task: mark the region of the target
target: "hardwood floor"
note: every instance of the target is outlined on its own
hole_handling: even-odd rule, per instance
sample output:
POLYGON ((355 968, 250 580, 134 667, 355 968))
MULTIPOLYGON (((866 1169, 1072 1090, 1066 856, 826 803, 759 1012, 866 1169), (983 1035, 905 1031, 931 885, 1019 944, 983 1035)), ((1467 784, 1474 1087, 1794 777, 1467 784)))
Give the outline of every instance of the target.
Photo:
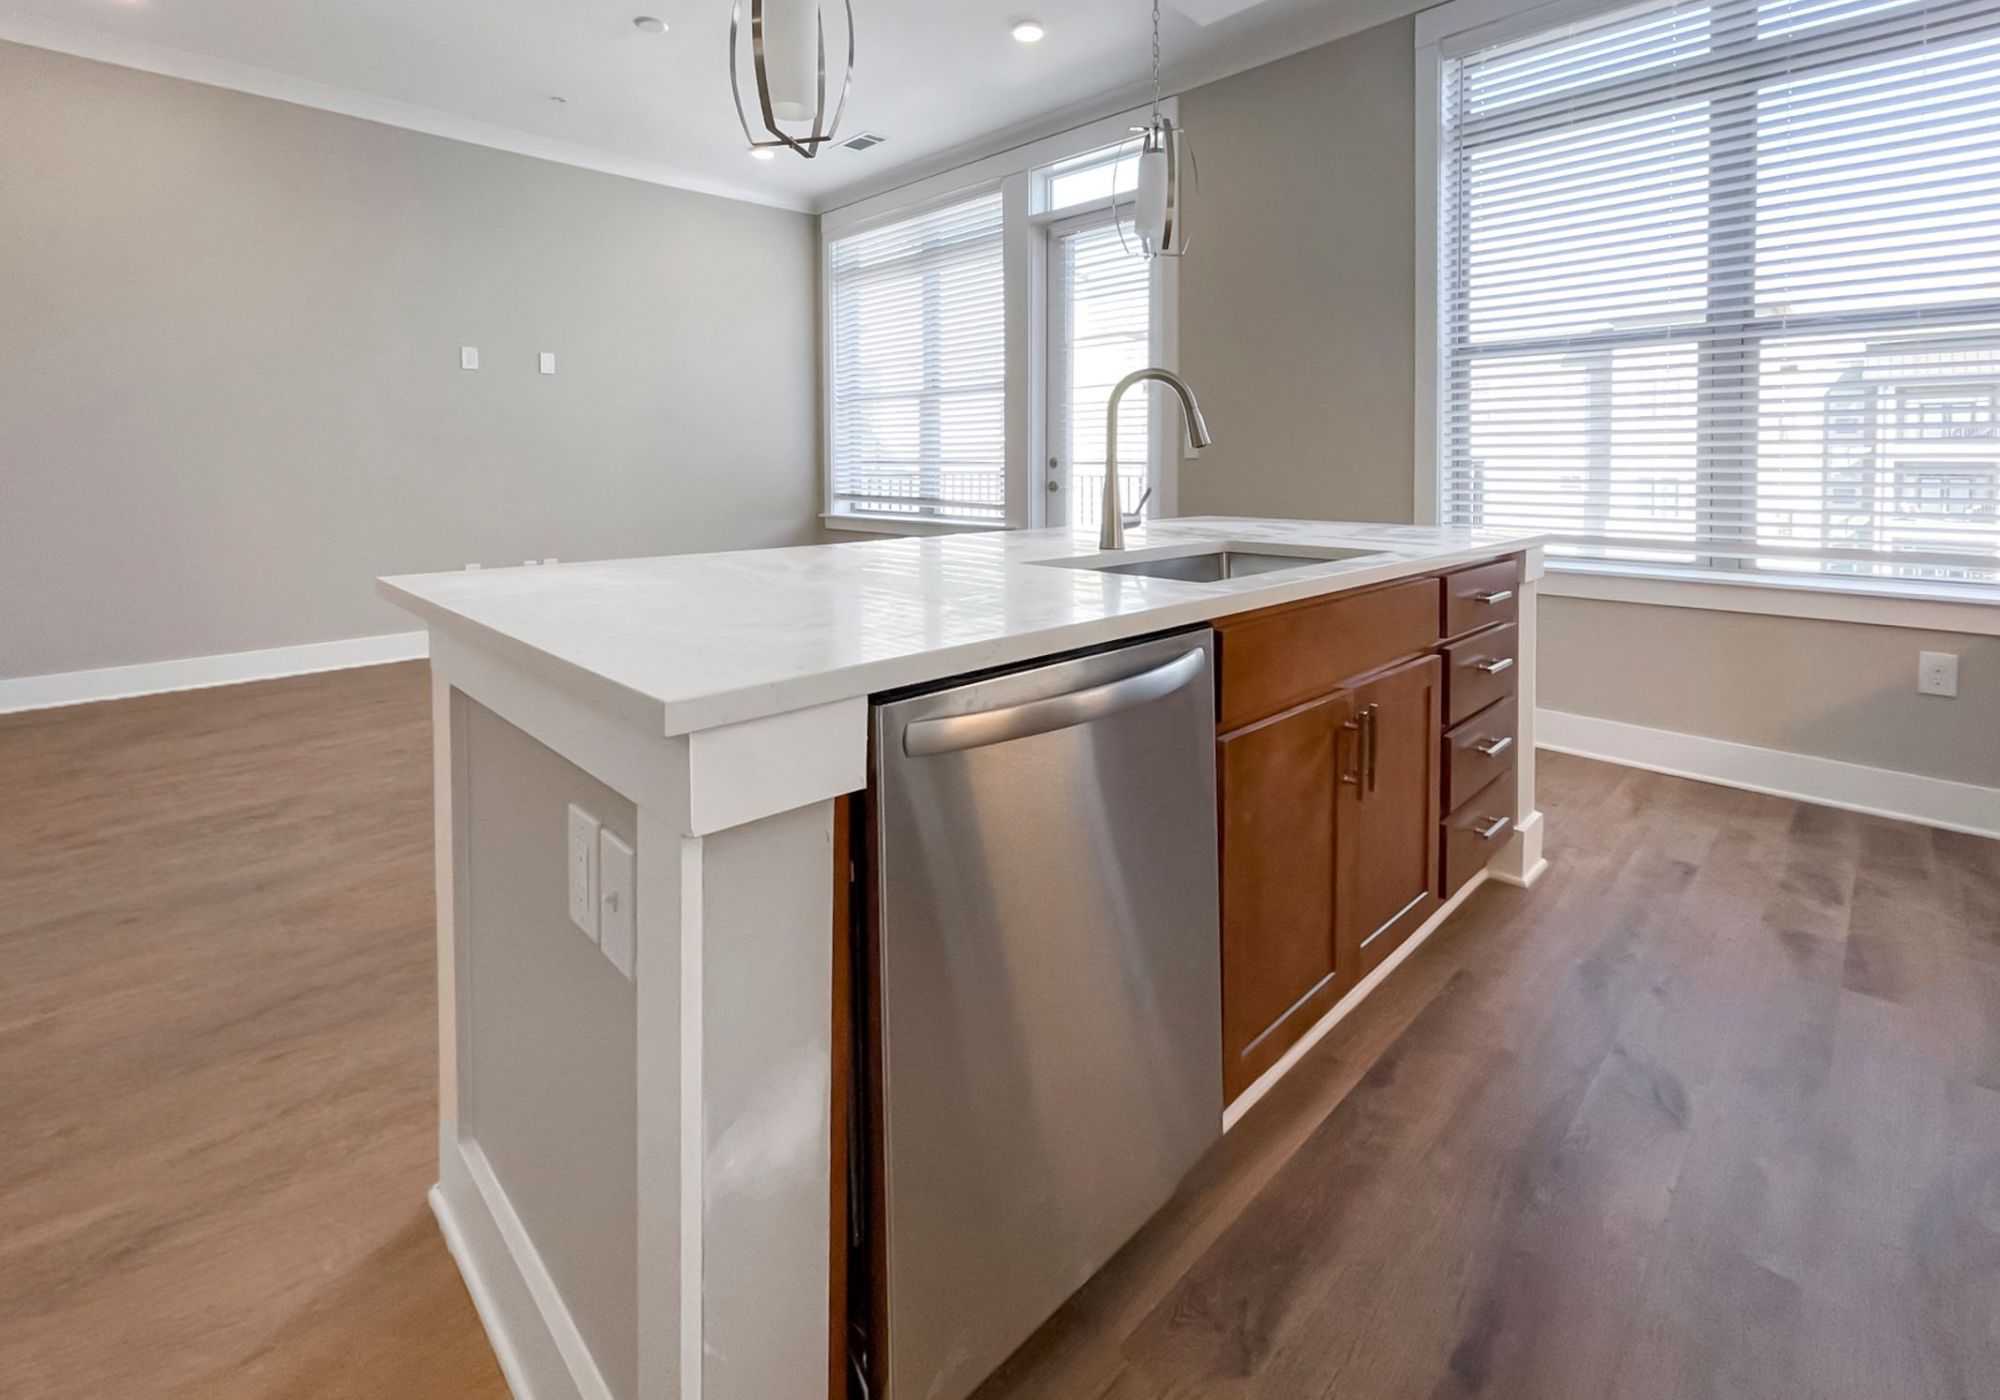
MULTIPOLYGON (((2000 1394, 2000 844, 1549 755, 1542 768, 1553 871, 1530 893, 1489 884, 1212 1153, 1178 1201, 989 1383, 979 1400, 1184 1400, 1188 1397, 1857 1400, 1962 1400, 2000 1394)), ((0 1395, 40 1399, 504 1396, 505 1388, 425 1205, 435 1137, 427 680, 417 664, 0 719, 0 1395)))
POLYGON ((507 1392, 424 1200, 435 1173, 435 1012, 427 672, 422 663, 0 718, 0 1366, 0 1394, 25 1400, 280 1397, 501 1397, 507 1392))

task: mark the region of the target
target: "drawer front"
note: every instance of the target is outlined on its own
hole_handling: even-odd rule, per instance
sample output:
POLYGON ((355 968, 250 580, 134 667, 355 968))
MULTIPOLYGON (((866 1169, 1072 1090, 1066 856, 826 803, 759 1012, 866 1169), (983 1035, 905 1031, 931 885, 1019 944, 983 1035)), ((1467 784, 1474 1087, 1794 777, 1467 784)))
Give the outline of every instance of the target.
POLYGON ((1470 798, 1442 823, 1442 874, 1441 897, 1448 898, 1458 891, 1506 845, 1511 831, 1516 786, 1503 775, 1470 798))
POLYGON ((1516 699, 1511 696, 1481 711, 1449 731, 1445 737, 1443 810, 1453 812, 1516 763, 1517 709, 1516 699))
POLYGON ((1475 634, 1446 648, 1446 724, 1453 727, 1498 701, 1515 695, 1518 666, 1516 654, 1517 628, 1511 624, 1475 634))
POLYGON ((1217 728, 1227 732, 1330 693, 1346 681, 1434 647, 1439 637, 1441 580, 1429 576, 1359 593, 1335 596, 1215 621, 1221 680, 1217 728))
POLYGON ((1518 610, 1519 569, 1517 560, 1509 558, 1498 562, 1457 571, 1444 577, 1443 618, 1443 637, 1457 637, 1492 624, 1516 622, 1518 610))

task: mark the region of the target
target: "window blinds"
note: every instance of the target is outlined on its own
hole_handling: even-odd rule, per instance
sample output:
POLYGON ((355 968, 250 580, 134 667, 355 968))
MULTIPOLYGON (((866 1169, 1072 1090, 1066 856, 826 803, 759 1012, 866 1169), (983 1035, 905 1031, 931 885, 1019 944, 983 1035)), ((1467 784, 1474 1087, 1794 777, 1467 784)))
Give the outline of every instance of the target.
MULTIPOLYGON (((1057 397, 1053 439, 1067 469, 1069 523, 1088 526, 1100 523, 1106 452, 1106 410, 1112 389, 1126 375, 1151 363, 1150 264, 1121 239, 1116 224, 1106 221, 1064 231, 1055 238, 1055 294, 1051 300, 1055 322, 1053 380, 1057 397)), ((1120 403, 1118 485, 1125 510, 1135 509, 1147 489, 1150 439, 1148 395, 1144 387, 1128 393, 1120 403)))
POLYGON ((1721 0, 1632 7, 1446 60, 1440 114, 1440 506, 1447 522, 1544 528, 1559 533, 1560 552, 1606 561, 1774 577, 1803 574, 1991 585, 2000 581, 2000 0, 1721 0))
POLYGON ((1001 200, 997 192, 831 242, 828 266, 832 511, 991 521, 1004 519, 1004 299, 1001 200))

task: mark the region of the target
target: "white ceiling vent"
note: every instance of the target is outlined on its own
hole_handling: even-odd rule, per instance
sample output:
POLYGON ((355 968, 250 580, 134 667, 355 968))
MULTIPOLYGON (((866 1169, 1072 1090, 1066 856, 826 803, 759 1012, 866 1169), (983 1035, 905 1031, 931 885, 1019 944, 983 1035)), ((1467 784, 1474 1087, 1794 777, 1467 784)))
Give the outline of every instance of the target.
POLYGON ((843 149, 855 151, 865 151, 884 143, 888 138, 878 133, 865 131, 837 144, 843 149))

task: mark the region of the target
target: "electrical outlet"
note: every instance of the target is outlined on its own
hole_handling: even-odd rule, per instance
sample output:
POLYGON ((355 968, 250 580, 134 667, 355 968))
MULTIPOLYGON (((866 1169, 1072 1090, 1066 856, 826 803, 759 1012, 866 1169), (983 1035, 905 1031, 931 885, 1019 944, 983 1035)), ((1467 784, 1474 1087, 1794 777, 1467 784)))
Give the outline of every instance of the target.
POLYGON ((599 836, 601 824, 593 815, 574 805, 568 807, 568 913, 573 923, 594 941, 599 937, 599 904, 600 870, 599 836))
POLYGON ((462 346, 460 352, 460 364, 462 370, 475 371, 479 369, 479 352, 476 346, 462 346))
POLYGON ((1958 655, 1953 653, 1921 652, 1919 657, 1917 690, 1921 694, 1955 698, 1958 693, 1958 655))
POLYGON ((629 979, 634 969, 636 877, 635 850, 610 830, 601 833, 600 945, 606 957, 629 979))
POLYGON ((555 353, 545 351, 539 353, 539 372, 543 375, 554 375, 556 372, 555 353))

